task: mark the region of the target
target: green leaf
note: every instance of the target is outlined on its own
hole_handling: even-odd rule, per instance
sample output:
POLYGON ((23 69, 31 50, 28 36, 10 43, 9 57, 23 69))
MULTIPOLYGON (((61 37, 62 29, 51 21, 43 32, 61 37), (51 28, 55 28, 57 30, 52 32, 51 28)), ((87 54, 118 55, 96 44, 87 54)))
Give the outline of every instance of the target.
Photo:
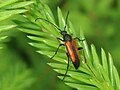
POLYGON ((0 43, 6 38, 8 37, 6 36, 2 36, 4 37, 0 37, 0 43))
POLYGON ((35 2, 32 1, 27 1, 23 2, 20 2, 14 3, 3 8, 8 9, 14 9, 24 7, 29 5, 35 2))
POLYGON ((1 8, 10 4, 17 2, 19 0, 6 0, 2 1, 2 3, 0 4, 0 8, 1 8))
POLYGON ((113 66, 113 70, 114 74, 113 72, 115 80, 115 81, 117 88, 116 86, 116 90, 118 89, 119 90, 120 88, 120 80, 119 75, 116 68, 114 67, 116 66, 113 66))
POLYGON ((110 53, 108 53, 109 59, 108 58, 109 62, 109 70, 110 80, 113 87, 114 87, 115 84, 113 72, 113 62, 112 57, 110 53))
POLYGON ((4 26, 0 26, 0 32, 7 30, 8 30, 17 26, 18 25, 2 25, 4 26))
POLYGON ((93 60, 93 64, 95 68, 99 71, 98 63, 99 64, 100 63, 99 60, 96 50, 94 45, 91 45, 91 50, 92 48, 91 52, 92 50, 93 60))
POLYGON ((101 50, 102 60, 103 68, 107 74, 108 77, 109 75, 108 71, 108 67, 107 58, 105 52, 102 48, 101 50))
POLYGON ((65 83, 71 87, 75 88, 79 90, 89 90, 87 89, 92 90, 100 90, 96 87, 87 85, 83 85, 71 83, 65 83))
POLYGON ((89 51, 88 45, 86 40, 85 39, 84 41, 85 37, 82 30, 80 30, 79 35, 80 39, 83 40, 84 40, 82 44, 84 50, 83 51, 85 55, 86 61, 91 67, 92 63, 92 62, 90 50, 89 51))
POLYGON ((59 26, 61 30, 64 30, 65 22, 61 11, 59 7, 57 8, 58 10, 58 16, 59 26))
POLYGON ((4 20, 12 16, 17 14, 26 12, 28 10, 22 9, 20 10, 11 10, 1 11, 0 14, 0 21, 4 20))

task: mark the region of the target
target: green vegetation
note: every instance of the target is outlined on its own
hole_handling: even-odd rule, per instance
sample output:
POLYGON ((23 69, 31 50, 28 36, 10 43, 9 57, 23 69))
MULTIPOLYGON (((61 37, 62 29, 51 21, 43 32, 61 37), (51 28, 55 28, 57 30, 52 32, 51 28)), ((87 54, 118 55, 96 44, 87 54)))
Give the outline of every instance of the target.
POLYGON ((0 90, 60 90, 71 90, 74 88, 80 90, 96 90, 120 90, 120 80, 118 72, 114 65, 112 57, 110 53, 106 54, 104 50, 109 51, 113 54, 115 58, 115 62, 119 71, 119 60, 120 54, 118 50, 120 48, 118 40, 119 36, 118 37, 119 29, 119 18, 120 12, 118 12, 120 8, 120 1, 116 0, 110 0, 106 1, 102 0, 98 1, 89 0, 91 1, 79 0, 73 1, 69 0, 64 2, 62 2, 55 0, 52 1, 46 0, 41 1, 37 0, 28 1, 12 0, 5 0, 4 2, 0 0, 0 76, 1 74, 0 81, 0 90), (70 67, 64 82, 62 81, 64 72, 65 74, 67 63, 67 59, 64 47, 61 47, 57 55, 51 60, 49 59, 54 53, 59 44, 55 37, 61 37, 61 36, 56 28, 46 22, 40 20, 34 21, 38 17, 46 19, 58 26, 63 30, 65 23, 64 19, 66 15, 68 10, 70 11, 70 15, 68 19, 67 32, 74 37, 78 37, 82 39, 86 38, 86 40, 82 42, 77 41, 77 45, 84 48, 85 56, 84 56, 82 51, 80 51, 80 66, 78 70, 75 70, 71 62, 70 63, 70 67), (97 48, 104 47, 104 49, 96 50, 95 45, 97 48), (85 62, 85 58, 86 57, 86 64, 85 62), (48 5, 44 4, 47 3, 48 5))

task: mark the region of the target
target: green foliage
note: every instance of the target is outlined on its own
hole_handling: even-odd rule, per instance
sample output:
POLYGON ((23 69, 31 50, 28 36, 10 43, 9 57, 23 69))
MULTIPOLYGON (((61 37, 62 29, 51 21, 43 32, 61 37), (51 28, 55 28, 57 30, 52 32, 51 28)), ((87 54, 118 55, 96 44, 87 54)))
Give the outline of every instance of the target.
POLYGON ((0 59, 0 90, 25 90, 29 87, 30 87, 31 84, 35 81, 33 77, 31 75, 32 71, 31 73, 31 70, 27 69, 26 65, 22 62, 20 62, 20 57, 19 60, 17 56, 14 55, 17 55, 10 52, 9 53, 7 49, 5 49, 0 52, 0 57, 3 59, 0 59), (6 52, 8 54, 7 57, 5 57, 6 55, 5 56, 6 52), (8 56, 9 58, 9 59, 7 58, 8 56), (17 60, 19 61, 16 61, 17 60))
MULTIPOLYGON (((70 15, 69 19, 71 19, 72 23, 69 21, 67 28, 68 33, 74 37, 78 36, 81 40, 85 38, 83 35, 82 30, 79 30, 78 28, 81 25, 85 33, 85 36, 89 36, 87 41, 96 40, 97 42, 97 38, 90 38, 95 32, 97 37, 98 36, 103 39, 106 47, 111 45, 118 50, 118 46, 115 46, 115 43, 109 39, 109 42, 106 38, 113 37, 118 39, 119 27, 119 7, 115 7, 111 5, 112 0, 106 1, 102 0, 98 1, 91 0, 86 2, 85 0, 78 0, 74 1, 68 0, 67 2, 63 2, 60 6, 64 10, 57 8, 58 15, 56 15, 55 12, 51 12, 50 8, 47 5, 39 3, 39 0, 36 0, 37 3, 33 4, 33 1, 26 1, 22 2, 21 0, 1 0, 0 3, 0 49, 3 48, 0 52, 0 90, 33 90, 31 89, 38 90, 67 90, 71 89, 63 85, 63 82, 58 81, 56 82, 54 77, 56 76, 49 67, 46 67, 45 63, 47 62, 48 58, 52 56, 59 44, 56 39, 56 37, 61 37, 57 29, 48 23, 41 20, 34 21, 36 18, 41 17, 46 19, 57 25, 58 25, 62 30, 65 24, 64 18, 61 12, 66 12, 66 6, 70 6, 69 11, 70 9, 70 15), (27 33, 28 36, 31 40, 30 45, 34 46, 39 54, 36 55, 24 42, 26 42, 24 35, 17 31, 16 27, 23 32, 27 33), (32 63, 35 67, 30 67, 28 68, 26 63, 25 63, 23 58, 19 54, 22 49, 25 56, 27 54, 29 58, 33 60, 32 63), (10 34, 16 37, 15 38, 19 37, 19 40, 17 39, 18 42, 12 42, 13 50, 9 45, 11 39, 10 34), (80 11, 79 16, 76 13, 76 8, 79 8, 80 11), (75 21, 74 26, 71 24, 75 21), (52 88, 53 85, 56 88, 52 88), (18 33, 13 33, 16 31, 18 33), (34 79, 35 76, 37 80, 34 79), (58 16, 58 20, 56 17, 58 16), (76 29, 73 27, 77 27, 76 29), (50 84, 47 86, 45 85, 50 84)), ((118 73, 113 63, 112 57, 108 52, 108 57, 102 48, 101 50, 101 58, 98 54, 98 49, 96 53, 95 45, 91 45, 91 50, 89 50, 88 46, 86 41, 83 42, 77 42, 78 46, 82 46, 84 49, 86 60, 85 64, 85 59, 82 51, 79 52, 81 61, 79 69, 75 70, 71 62, 70 67, 67 75, 65 79, 64 83, 73 88, 81 90, 96 90, 120 90, 120 81, 118 73)), ((64 47, 61 47, 58 54, 54 58, 54 60, 50 60, 51 63, 47 64, 52 67, 55 71, 59 73, 60 75, 65 73, 66 69, 67 61, 67 56, 66 58, 64 47)), ((56 3, 61 2, 56 0, 52 1, 44 0, 43 2, 50 3, 50 6, 54 8, 56 3), (55 3, 53 6, 53 2, 55 3)), ((116 57, 119 57, 119 52, 117 52, 116 57)), ((58 76, 58 78, 63 79, 63 76, 58 76)), ((113 0, 114 1, 120 1, 118 0, 113 0)))
POLYGON ((17 25, 12 22, 12 18, 17 17, 19 13, 20 14, 25 13, 27 10, 23 7, 25 7, 33 3, 32 1, 27 2, 29 1, 24 2, 17 0, 3 0, 3 1, 1 0, 0 3, 0 49, 2 48, 2 50, 0 50, 0 86, 0 90, 25 90, 29 88, 34 81, 34 79, 32 75, 32 71, 29 69, 27 67, 22 61, 20 57, 15 53, 13 53, 13 51, 8 48, 7 49, 6 41, 9 40, 9 35, 13 30, 14 32, 15 28, 17 25))
MULTIPOLYGON (((108 59, 103 49, 101 49, 101 58, 99 58, 94 45, 91 45, 91 51, 89 51, 86 41, 82 41, 84 42, 77 42, 78 46, 83 46, 85 54, 85 56, 84 58, 84 54, 81 52, 80 51, 81 59, 80 57, 81 63, 81 64, 78 70, 75 70, 71 62, 70 67, 64 82, 71 87, 81 90, 90 90, 119 90, 120 88, 120 82, 118 73, 113 63, 113 61, 111 56, 108 52, 108 59), (86 62, 85 64, 85 59, 86 57, 86 62)), ((57 25, 56 22, 57 21, 54 17, 51 11, 47 5, 46 5, 38 2, 33 5, 32 4, 30 10, 27 15, 23 15, 25 16, 20 18, 23 20, 15 20, 15 24, 16 22, 19 26, 18 29, 24 32, 29 34, 28 37, 29 38, 34 41, 28 43, 31 45, 37 48, 37 52, 46 56, 51 57, 54 53, 56 49, 59 44, 56 39, 56 37, 61 37, 61 36, 58 31, 58 30, 48 23, 44 21, 40 20, 37 20, 35 23, 35 19, 39 17, 42 18, 46 19, 51 22, 57 25)), ((61 74, 64 74, 66 70, 67 59, 64 48, 62 48, 59 50, 59 54, 58 54, 53 58, 55 59, 50 61, 52 62, 47 64, 54 68, 55 71, 61 74)), ((83 34, 81 30, 75 30, 73 26, 70 21, 67 27, 67 29, 68 33, 73 35, 73 37, 78 37, 81 39, 85 38, 84 37, 83 34)), ((58 21, 59 25, 58 25, 62 30, 65 24, 64 18, 60 9, 58 7, 58 21)), ((60 79, 64 78, 62 77, 64 76, 59 76, 60 79)))
MULTIPOLYGON (((27 11, 27 10, 23 8, 23 7, 28 5, 34 2, 31 1, 27 2, 29 1, 25 2, 18 2, 18 0, 7 0, 3 2, 1 0, 0 7, 0 41, 2 40, 6 38, 7 36, 3 33, 6 32, 8 30, 10 30, 16 27, 16 25, 12 23, 11 25, 9 22, 8 23, 6 19, 8 19, 16 15, 17 14, 23 13, 27 11), (21 5, 22 3, 22 7, 21 5)), ((0 42, 0 46, 2 45, 1 42, 0 42)), ((3 47, 0 47, 1 48, 3 47)))

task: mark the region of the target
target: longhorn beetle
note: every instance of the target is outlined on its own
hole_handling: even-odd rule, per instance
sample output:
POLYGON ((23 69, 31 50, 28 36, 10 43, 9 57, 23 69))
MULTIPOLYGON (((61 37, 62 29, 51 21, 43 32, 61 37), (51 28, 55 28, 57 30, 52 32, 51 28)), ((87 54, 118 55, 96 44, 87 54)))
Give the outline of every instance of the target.
POLYGON ((61 41, 65 43, 63 44, 59 44, 59 45, 56 51, 52 57, 49 59, 51 59, 56 55, 58 51, 61 46, 65 46, 67 51, 66 54, 68 58, 68 60, 67 69, 64 75, 63 80, 64 80, 66 75, 68 71, 69 65, 69 58, 70 58, 76 70, 77 70, 80 64, 79 58, 79 54, 78 50, 84 49, 81 47, 77 48, 79 47, 77 47, 75 39, 78 39, 79 41, 83 41, 85 40, 80 40, 78 37, 74 38, 73 39, 71 35, 67 33, 66 29, 67 25, 67 21, 69 13, 68 11, 66 18, 64 29, 65 30, 62 30, 54 24, 51 22, 45 19, 41 18, 38 18, 34 21, 38 21, 36 20, 40 19, 49 23, 59 30, 61 35, 63 36, 63 39, 59 38, 56 39, 59 41, 61 41))

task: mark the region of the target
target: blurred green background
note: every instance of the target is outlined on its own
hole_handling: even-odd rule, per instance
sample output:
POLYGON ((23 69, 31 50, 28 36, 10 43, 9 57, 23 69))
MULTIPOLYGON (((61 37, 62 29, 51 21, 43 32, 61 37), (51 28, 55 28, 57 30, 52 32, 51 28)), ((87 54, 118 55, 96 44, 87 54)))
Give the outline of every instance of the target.
MULTIPOLYGON (((55 17, 57 18, 57 6, 59 6, 62 10, 64 16, 66 15, 67 11, 70 11, 70 14, 69 19, 73 24, 75 27, 75 29, 82 29, 84 32, 84 34, 89 45, 89 46, 93 43, 96 47, 99 54, 100 56, 100 48, 102 47, 104 48, 106 52, 110 52, 113 57, 114 63, 118 70, 120 75, 120 51, 120 41, 119 43, 120 37, 120 0, 41 0, 41 2, 49 5, 53 12, 55 17)), ((30 74, 32 78, 30 79, 31 83, 32 83, 30 88, 27 90, 74 90, 64 84, 63 82, 58 79, 57 78, 57 74, 53 71, 51 67, 50 67, 46 64, 48 59, 50 59, 45 56, 41 55, 37 53, 35 48, 27 44, 31 40, 27 38, 26 34, 17 30, 13 30, 11 31, 2 33, 1 31, 0 34, 6 34, 8 37, 4 43, 4 49, 0 50, 0 75, 4 75, 5 71, 9 72, 12 69, 8 66, 13 66, 13 70, 15 69, 13 64, 20 63, 20 66, 24 66, 22 68, 30 73, 32 72, 34 74, 30 74)), ((22 74, 21 73, 19 74, 18 72, 18 76, 22 74)), ((30 75, 26 75, 27 78, 30 75)), ((3 78, 0 78, 1 82, 3 78)), ((5 22, 0 24, 1 25, 5 23, 5 22)), ((20 72, 22 72, 21 69, 20 67, 20 72)), ((8 77, 10 76, 6 76, 4 77, 8 77)), ((10 83, 9 81, 6 83, 10 83)), ((24 74, 23 77, 25 76, 24 74)), ((3 89, 6 90, 8 89, 3 89)))

